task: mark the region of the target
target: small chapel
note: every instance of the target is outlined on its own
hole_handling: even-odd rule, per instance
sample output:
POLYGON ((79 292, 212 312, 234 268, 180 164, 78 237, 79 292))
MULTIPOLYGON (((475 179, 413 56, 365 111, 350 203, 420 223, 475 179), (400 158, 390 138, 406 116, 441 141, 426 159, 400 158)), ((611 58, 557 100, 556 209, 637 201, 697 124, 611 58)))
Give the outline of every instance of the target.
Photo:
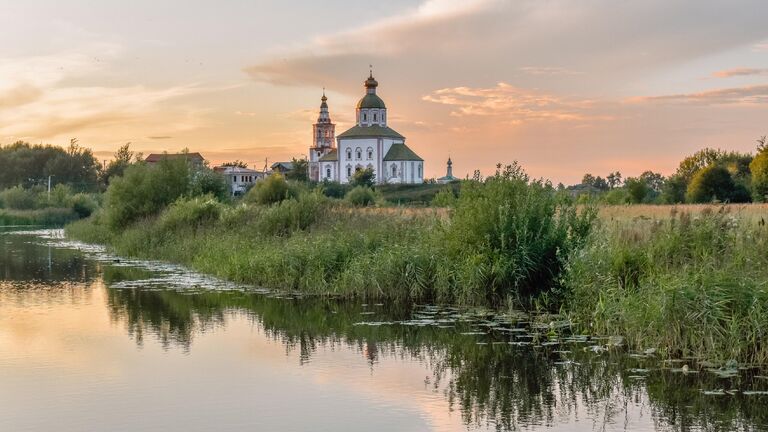
POLYGON ((365 94, 358 102, 356 108, 356 125, 336 136, 335 125, 331 120, 326 97, 323 91, 318 120, 313 126, 313 143, 309 150, 309 176, 311 181, 331 181, 347 184, 356 171, 369 168, 374 171, 376 184, 414 184, 423 183, 424 169, 424 160, 420 157, 405 144, 405 137, 388 126, 386 104, 377 94, 378 83, 371 73, 364 83, 365 94))

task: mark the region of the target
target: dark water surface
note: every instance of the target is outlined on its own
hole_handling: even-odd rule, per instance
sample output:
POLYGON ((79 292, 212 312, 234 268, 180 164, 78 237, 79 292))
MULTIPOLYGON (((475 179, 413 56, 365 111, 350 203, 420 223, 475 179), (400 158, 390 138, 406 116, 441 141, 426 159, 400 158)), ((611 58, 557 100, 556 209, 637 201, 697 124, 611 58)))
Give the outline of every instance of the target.
POLYGON ((0 431, 414 431, 531 430, 535 431, 768 430, 768 379, 755 370, 711 371, 693 365, 684 373, 681 363, 664 363, 645 353, 631 354, 610 346, 621 340, 566 335, 555 320, 549 325, 531 328, 526 316, 496 316, 483 312, 420 305, 366 304, 309 298, 288 298, 211 279, 176 266, 150 262, 119 260, 98 248, 64 241, 58 231, 0 234, 0 431))

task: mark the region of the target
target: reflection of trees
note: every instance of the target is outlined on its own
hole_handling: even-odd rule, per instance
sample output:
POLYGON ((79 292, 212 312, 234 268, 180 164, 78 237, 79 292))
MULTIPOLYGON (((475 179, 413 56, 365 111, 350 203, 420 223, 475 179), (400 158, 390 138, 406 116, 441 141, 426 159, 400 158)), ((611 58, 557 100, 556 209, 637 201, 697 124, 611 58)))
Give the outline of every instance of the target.
MULTIPOLYGON (((595 354, 584 350, 578 344, 560 349, 571 349, 570 353, 559 353, 549 348, 518 347, 503 343, 481 345, 476 342, 487 338, 459 333, 470 328, 470 324, 459 324, 455 330, 401 325, 363 326, 353 324, 370 318, 360 313, 372 309, 346 302, 313 298, 298 300, 274 299, 262 295, 237 292, 207 292, 191 295, 171 291, 123 290, 110 289, 108 299, 114 319, 125 321, 131 334, 141 343, 146 333, 151 333, 166 347, 174 345, 189 349, 194 335, 225 323, 226 317, 232 313, 245 314, 260 324, 268 336, 283 343, 288 351, 298 350, 301 363, 309 360, 318 348, 342 345, 358 351, 374 367, 381 357, 403 357, 417 359, 429 365, 433 372, 431 383, 435 390, 442 388, 451 407, 459 408, 467 424, 492 424, 499 430, 515 430, 527 424, 550 424, 586 411, 597 421, 596 428, 611 422, 623 422, 622 414, 628 405, 647 401, 657 425, 676 430, 734 430, 768 424, 764 397, 744 396, 715 398, 701 394, 700 388, 721 388, 729 385, 709 374, 691 375, 664 373, 650 373, 645 381, 631 380, 629 369, 646 366, 640 360, 621 355, 595 354)), ((383 315, 392 320, 402 320, 411 315, 407 307, 390 306, 377 308, 377 319, 383 315)), ((495 342, 503 342, 511 336, 497 336, 495 342)))
POLYGON ((31 242, 32 237, 17 235, 0 235, 0 279, 7 281, 52 281, 56 282, 75 281, 87 282, 93 280, 98 267, 90 261, 86 261, 81 252, 47 246, 31 242))

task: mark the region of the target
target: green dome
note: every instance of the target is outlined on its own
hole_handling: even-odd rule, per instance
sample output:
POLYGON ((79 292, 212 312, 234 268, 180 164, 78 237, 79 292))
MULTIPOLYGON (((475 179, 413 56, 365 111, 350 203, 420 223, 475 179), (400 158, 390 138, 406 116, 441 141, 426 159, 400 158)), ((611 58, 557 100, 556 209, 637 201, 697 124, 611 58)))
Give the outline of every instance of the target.
POLYGON ((386 107, 384 101, 379 97, 375 94, 367 94, 362 98, 361 98, 357 105, 357 109, 368 108, 374 108, 385 109, 386 107))

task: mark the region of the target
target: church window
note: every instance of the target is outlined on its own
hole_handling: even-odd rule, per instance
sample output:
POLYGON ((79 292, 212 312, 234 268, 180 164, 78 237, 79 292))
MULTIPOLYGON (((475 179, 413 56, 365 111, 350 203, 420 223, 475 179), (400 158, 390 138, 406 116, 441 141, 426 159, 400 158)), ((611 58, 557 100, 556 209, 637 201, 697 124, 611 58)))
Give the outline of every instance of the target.
POLYGON ((360 148, 357 148, 356 151, 356 159, 358 160, 362 159, 362 153, 360 148))
POLYGON ((371 160, 372 158, 373 160, 373 152, 372 148, 369 147, 367 150, 367 159, 371 160))
POLYGON ((351 166, 347 166, 347 177, 351 177, 352 173, 352 168, 351 166))
POLYGON ((377 115, 375 112, 373 115, 373 121, 376 122, 377 122, 377 115))
POLYGON ((420 163, 418 166, 418 177, 421 178, 422 176, 422 166, 420 163))
POLYGON ((365 113, 363 113, 363 121, 366 122, 367 120, 367 114, 365 113))
POLYGON ((326 178, 330 179, 331 177, 331 171, 330 167, 327 167, 326 170, 326 178))
POLYGON ((346 152, 347 156, 347 159, 352 159, 352 152, 351 148, 348 148, 346 152))
POLYGON ((391 167, 392 169, 392 177, 396 177, 397 175, 397 169, 396 165, 393 164, 391 167))

